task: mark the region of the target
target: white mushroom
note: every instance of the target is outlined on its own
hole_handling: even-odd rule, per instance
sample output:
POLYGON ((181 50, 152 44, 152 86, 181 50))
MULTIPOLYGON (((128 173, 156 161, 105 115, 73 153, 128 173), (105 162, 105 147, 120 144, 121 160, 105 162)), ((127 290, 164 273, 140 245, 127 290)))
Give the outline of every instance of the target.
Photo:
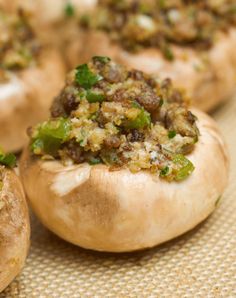
POLYGON ((217 201, 225 189, 228 177, 228 154, 225 145, 214 121, 203 113, 196 110, 194 114, 198 117, 198 125, 200 132, 199 140, 193 152, 188 157, 195 166, 195 171, 185 180, 181 182, 167 182, 157 176, 147 171, 141 171, 135 174, 126 169, 111 172, 107 166, 103 165, 90 166, 86 163, 78 165, 65 166, 59 161, 47 161, 33 157, 27 148, 24 152, 20 164, 20 172, 28 198, 34 211, 46 227, 67 241, 86 248, 102 251, 118 252, 131 251, 151 247, 178 236, 193 228, 202 221, 215 209, 217 201))
POLYGON ((22 185, 15 173, 11 170, 5 169, 1 167, 0 170, 1 179, 0 202, 0 291, 1 293, 20 272, 25 262, 29 247, 30 229, 28 210, 22 185))

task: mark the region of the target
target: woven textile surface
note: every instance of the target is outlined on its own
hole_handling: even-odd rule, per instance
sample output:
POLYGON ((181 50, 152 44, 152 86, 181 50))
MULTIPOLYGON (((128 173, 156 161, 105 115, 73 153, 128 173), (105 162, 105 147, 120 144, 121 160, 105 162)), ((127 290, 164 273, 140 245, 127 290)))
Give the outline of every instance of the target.
POLYGON ((30 253, 25 268, 21 274, 0 296, 6 298, 18 297, 23 298, 35 298, 120 297, 224 297, 236 297, 236 97, 219 109, 213 114, 225 136, 230 149, 231 157, 231 172, 229 185, 216 211, 208 219, 193 230, 182 236, 161 246, 145 251, 129 254, 106 254, 87 251, 64 242, 45 229, 33 216, 32 221, 32 237, 30 253))

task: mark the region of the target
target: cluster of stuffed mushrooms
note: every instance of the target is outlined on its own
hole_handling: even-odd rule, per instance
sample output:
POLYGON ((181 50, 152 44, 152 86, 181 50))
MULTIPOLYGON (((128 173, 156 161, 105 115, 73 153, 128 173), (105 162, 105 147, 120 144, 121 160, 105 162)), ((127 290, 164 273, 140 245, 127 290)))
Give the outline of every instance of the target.
POLYGON ((22 269, 28 252, 30 228, 25 194, 33 210, 45 226, 60 237, 82 247, 99 251, 118 252, 132 251, 152 247, 184 233, 204 220, 215 208, 226 186, 228 178, 228 155, 227 148, 215 122, 198 108, 208 111, 232 95, 235 89, 236 63, 235 47, 236 43, 236 8, 233 0, 213 1, 192 1, 180 0, 170 1, 116 0, 64 1, 8 1, 0 0, 0 143, 6 151, 0 150, 0 293, 22 269), (20 179, 16 173, 16 158, 12 153, 24 149, 19 163, 20 179), (64 83, 65 68, 69 70, 64 83))

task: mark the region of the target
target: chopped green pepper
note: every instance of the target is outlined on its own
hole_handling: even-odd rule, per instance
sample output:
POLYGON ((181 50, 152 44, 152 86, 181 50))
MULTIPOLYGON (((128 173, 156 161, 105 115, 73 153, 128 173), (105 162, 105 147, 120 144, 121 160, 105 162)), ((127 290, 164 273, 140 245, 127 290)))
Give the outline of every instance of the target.
POLYGON ((42 152, 46 154, 50 154, 54 155, 60 147, 61 144, 65 142, 68 138, 71 130, 71 125, 69 119, 60 118, 59 119, 51 120, 45 122, 39 127, 36 135, 33 139, 33 143, 31 144, 31 148, 34 153, 37 154, 42 154, 42 152))
POLYGON ((126 120, 124 124, 125 128, 130 129, 139 129, 150 126, 151 122, 151 118, 149 113, 143 108, 142 109, 141 107, 140 112, 137 117, 133 120, 126 120))
POLYGON ((184 155, 180 154, 176 154, 178 155, 175 155, 172 162, 181 167, 176 171, 175 178, 173 178, 177 181, 179 181, 185 179, 193 172, 195 168, 191 161, 187 159, 184 155))
POLYGON ((41 154, 43 152, 44 148, 44 143, 42 139, 35 139, 31 145, 31 150, 32 150, 34 154, 41 154))
POLYGON ((101 80, 103 79, 103 77, 97 74, 94 74, 89 68, 87 64, 82 64, 84 65, 81 65, 76 68, 75 81, 82 87, 87 90, 89 89, 101 80))
POLYGON ((89 102, 91 103, 100 102, 104 101, 105 97, 106 96, 102 93, 94 92, 90 90, 87 92, 87 96, 86 97, 88 101, 89 102))

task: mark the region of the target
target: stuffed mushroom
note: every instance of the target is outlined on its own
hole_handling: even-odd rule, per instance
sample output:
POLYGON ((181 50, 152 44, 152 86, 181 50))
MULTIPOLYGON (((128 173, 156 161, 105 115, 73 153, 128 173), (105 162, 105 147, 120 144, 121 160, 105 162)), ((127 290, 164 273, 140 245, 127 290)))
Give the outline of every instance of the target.
POLYGON ((42 22, 45 24, 55 24, 64 20, 65 18, 82 14, 82 13, 87 12, 93 10, 96 5, 97 1, 98 0, 55 0, 51 1, 43 0, 39 0, 36 2, 31 0, 27 0, 31 5, 33 11, 33 6, 36 8, 34 9, 40 12, 41 23, 42 22))
POLYGON ((186 89, 195 106, 206 111, 210 110, 231 96, 235 92, 236 60, 235 48, 236 44, 236 8, 234 0, 212 1, 187 1, 183 0, 169 1, 100 0, 98 7, 94 14, 86 14, 79 20, 83 30, 78 30, 80 37, 74 39, 68 44, 67 57, 70 64, 75 66, 78 62, 86 61, 95 54, 107 55, 128 66, 135 69, 137 64, 139 69, 148 73, 157 74, 162 78, 169 77, 173 80, 176 86, 186 89))
POLYGON ((89 63, 81 65, 69 73, 65 86, 51 107, 51 116, 48 120, 29 129, 30 145, 24 150, 20 165, 20 171, 26 193, 33 209, 46 227, 67 241, 86 248, 103 251, 120 252, 136 250, 154 246, 179 235, 194 227, 213 211, 226 186, 228 174, 228 154, 224 143, 215 122, 199 110, 188 110, 189 99, 179 90, 174 87, 169 79, 160 80, 137 70, 129 70, 106 57, 95 56, 89 63))
POLYGON ((3 147, 7 151, 16 151, 21 149, 27 139, 25 131, 27 127, 47 117, 48 110, 51 103, 51 99, 58 91, 62 86, 64 75, 64 63, 58 51, 53 48, 42 45, 35 34, 28 22, 28 18, 23 11, 19 11, 18 14, 7 14, 0 10, 0 124, 1 128, 0 135, 0 141, 3 147))
POLYGON ((0 228, 0 291, 1 293, 20 272, 25 262, 29 247, 30 229, 28 210, 22 185, 19 179, 16 175, 13 170, 8 167, 14 167, 15 161, 15 157, 11 154, 4 154, 1 149, 0 154, 0 228))
POLYGON ((50 44, 59 49, 63 52, 64 46, 69 40, 73 40, 78 37, 77 32, 77 26, 76 26, 78 18, 85 13, 90 13, 96 6, 98 0, 36 0, 23 0, 25 1, 18 0, 14 0, 10 1, 0 0, 0 5, 3 9, 9 13, 16 13, 19 9, 23 9, 30 17, 29 18, 30 24, 40 39, 44 41, 44 43, 50 44))

